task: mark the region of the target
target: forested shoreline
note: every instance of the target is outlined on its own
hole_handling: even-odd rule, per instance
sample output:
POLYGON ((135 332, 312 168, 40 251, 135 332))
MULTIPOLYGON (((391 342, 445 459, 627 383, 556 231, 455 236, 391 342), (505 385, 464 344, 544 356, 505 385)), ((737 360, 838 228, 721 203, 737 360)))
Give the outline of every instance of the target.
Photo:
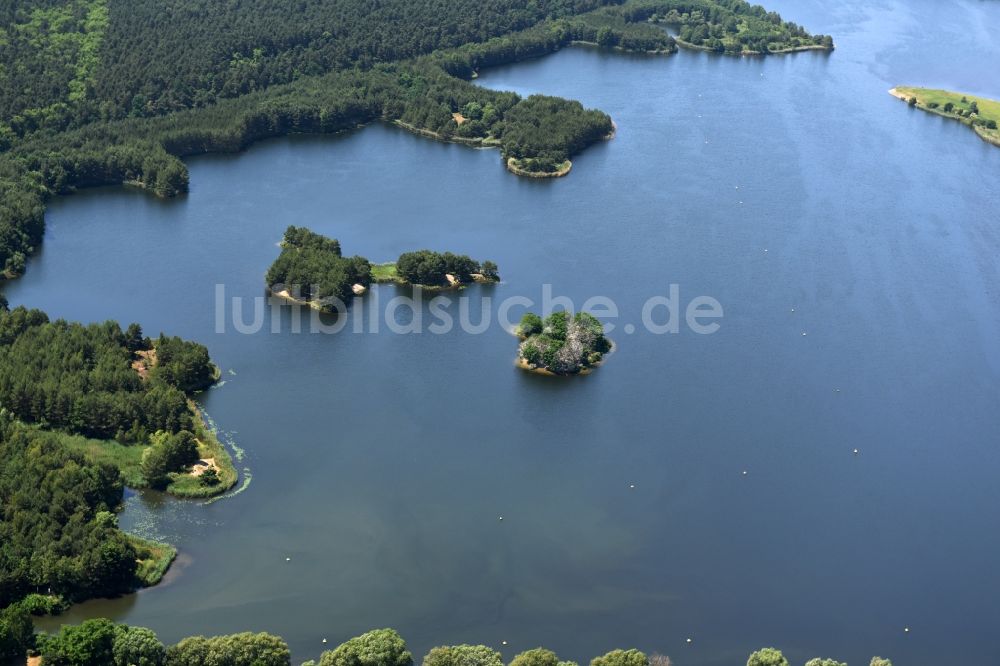
MULTIPOLYGON (((181 76, 175 87, 192 91, 178 97, 160 84, 160 96, 123 108, 104 92, 117 89, 111 84, 86 84, 74 99, 49 104, 51 113, 28 113, 15 93, 4 103, 5 113, 21 110, 0 122, 0 266, 7 278, 22 274, 28 257, 43 239, 45 202, 49 197, 83 187, 122 183, 138 184, 158 196, 173 196, 187 190, 189 176, 181 157, 208 152, 236 152, 261 139, 293 133, 330 133, 349 130, 373 121, 397 121, 403 126, 444 138, 498 146, 504 164, 513 163, 521 172, 552 173, 564 170, 569 158, 611 133, 611 118, 599 111, 585 109, 577 102, 538 95, 523 99, 513 93, 487 90, 468 82, 479 69, 545 55, 579 40, 636 51, 674 52, 677 44, 665 31, 650 24, 676 15, 687 24, 726 35, 726 41, 752 47, 763 39, 775 49, 807 40, 819 46, 828 41, 742 0, 635 0, 599 8, 596 0, 581 0, 530 11, 519 18, 498 19, 493 31, 471 30, 462 46, 444 39, 387 50, 383 39, 357 48, 352 61, 320 57, 303 72, 267 75, 268 67, 253 69, 259 80, 236 65, 243 56, 205 70, 216 91, 202 94, 181 76), (212 72, 223 70, 241 83, 219 84, 212 72)), ((116 11, 111 11, 109 34, 116 34, 116 11)), ((140 13, 155 11, 138 2, 140 13)))
POLYGON ((123 482, 133 488, 156 488, 181 497, 205 497, 219 494, 234 485, 238 477, 226 451, 205 425, 191 396, 215 384, 219 374, 204 345, 161 334, 156 340, 145 336, 136 322, 123 329, 115 321, 85 325, 59 320, 51 321, 43 311, 20 307, 10 310, 2 306, 0 310, 0 407, 5 415, 35 430, 54 433, 62 447, 93 462, 110 464, 121 473, 123 482), (202 456, 213 459, 215 464, 193 476, 188 472, 202 456))

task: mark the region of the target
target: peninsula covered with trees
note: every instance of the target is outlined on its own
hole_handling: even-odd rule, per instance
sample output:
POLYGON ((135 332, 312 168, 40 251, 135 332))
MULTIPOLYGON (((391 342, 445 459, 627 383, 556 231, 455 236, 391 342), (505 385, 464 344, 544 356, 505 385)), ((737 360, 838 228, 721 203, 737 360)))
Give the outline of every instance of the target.
POLYGON ((997 125, 1000 121, 1000 102, 994 100, 943 90, 900 86, 889 90, 890 94, 906 102, 912 107, 959 121, 970 127, 984 140, 996 146, 1000 146, 1000 130, 997 125))
POLYGON ((544 319, 533 313, 525 313, 515 332, 521 340, 519 347, 518 364, 520 368, 546 374, 566 375, 586 373, 601 363, 605 355, 612 349, 611 343, 604 334, 603 324, 591 314, 582 312, 572 315, 565 311, 556 311, 544 319))
POLYGON ((357 1, 288 6, 253 0, 237 4, 180 2, 169 6, 148 0, 127 3, 80 0, 62 9, 42 0, 29 0, 0 10, 0 58, 11 65, 0 69, 0 269, 8 277, 19 275, 43 236, 45 203, 51 196, 90 186, 131 182, 165 198, 188 190, 188 172, 181 158, 199 153, 240 151, 261 138, 297 133, 332 133, 380 120, 443 139, 499 148, 503 163, 518 173, 548 175, 566 172, 570 157, 612 133, 609 116, 572 101, 538 95, 528 97, 480 88, 469 81, 482 68, 544 55, 579 41, 633 51, 675 52, 676 41, 652 22, 677 19, 700 35, 689 35, 690 43, 718 39, 727 54, 745 50, 775 51, 830 42, 743 0, 558 0, 488 5, 467 0, 440 5, 409 0, 387 0, 375 8, 357 1))
POLYGON ((139 324, 131 324, 124 332, 116 322, 85 325, 58 320, 52 322, 42 311, 22 308, 0 310, 0 405, 10 416, 33 427, 57 432, 66 445, 93 458, 117 465, 131 487, 159 487, 179 495, 205 496, 222 492, 235 483, 235 472, 223 447, 205 428, 190 396, 214 384, 219 374, 204 345, 161 334, 156 340, 145 337, 139 324), (218 484, 191 483, 186 470, 202 456, 212 459, 223 477, 218 484))
POLYGON ((358 256, 347 258, 342 256, 339 241, 318 234, 304 227, 289 226, 286 230, 281 245, 282 251, 267 272, 265 279, 269 290, 280 297, 327 312, 339 311, 345 308, 353 296, 363 294, 372 282, 392 282, 432 288, 458 287, 471 282, 499 282, 498 266, 492 261, 478 262, 465 255, 460 255, 449 252, 440 253, 427 250, 402 253, 396 262, 372 265, 367 259, 358 256))

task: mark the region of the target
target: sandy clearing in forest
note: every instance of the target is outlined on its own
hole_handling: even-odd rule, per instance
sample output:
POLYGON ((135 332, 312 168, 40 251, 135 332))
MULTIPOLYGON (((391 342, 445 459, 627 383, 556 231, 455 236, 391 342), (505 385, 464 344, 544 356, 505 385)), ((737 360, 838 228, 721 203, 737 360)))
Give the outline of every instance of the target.
POLYGON ((214 469, 217 475, 221 472, 220 468, 216 462, 215 458, 204 458, 196 462, 192 467, 190 474, 191 476, 198 477, 205 473, 209 469, 214 469))

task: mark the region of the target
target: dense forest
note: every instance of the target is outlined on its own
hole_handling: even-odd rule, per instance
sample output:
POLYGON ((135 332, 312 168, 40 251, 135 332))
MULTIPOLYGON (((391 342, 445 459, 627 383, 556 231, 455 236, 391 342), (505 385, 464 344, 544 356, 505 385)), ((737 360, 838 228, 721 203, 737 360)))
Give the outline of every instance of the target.
POLYGON ((6 26, 0 45, 0 61, 18 64, 0 74, 0 116, 18 133, 41 126, 61 127, 129 116, 159 115, 187 108, 207 106, 220 100, 328 71, 402 60, 528 28, 544 20, 575 15, 597 8, 601 0, 495 0, 484 2, 469 0, 383 0, 375 5, 354 0, 304 0, 293 5, 265 0, 244 0, 238 3, 211 3, 182 0, 167 5, 149 0, 74 0, 70 2, 32 0, 6 4, 0 11, 0 25, 6 26))
POLYGON ((396 263, 397 276, 402 281, 409 284, 428 286, 447 286, 471 282, 476 280, 494 282, 499 280, 498 268, 494 262, 488 261, 479 262, 466 255, 460 255, 449 252, 440 253, 428 250, 402 253, 396 263))
POLYGON ((289 226, 284 234, 281 253, 266 273, 266 284, 273 291, 287 290, 290 296, 303 301, 316 303, 324 310, 341 311, 351 299, 354 293, 354 284, 365 288, 371 283, 371 267, 367 259, 357 256, 346 258, 342 256, 339 241, 315 233, 304 227, 289 226))
POLYGON ((723 27, 726 32, 739 31, 744 44, 754 44, 767 37, 770 43, 818 43, 792 23, 786 31, 779 16, 739 0, 632 1, 620 12, 614 0, 494 0, 490 2, 427 0, 384 0, 373 6, 356 0, 304 0, 293 7, 267 0, 245 0, 239 3, 207 3, 185 0, 166 5, 148 0, 125 2, 118 0, 32 0, 0 7, 0 61, 15 64, 0 70, 0 116, 10 132, 18 136, 41 128, 64 129, 94 121, 158 115, 211 104, 276 85, 332 71, 398 61, 531 28, 539 23, 571 18, 611 4, 591 22, 571 22, 577 39, 652 51, 666 45, 657 31, 635 32, 642 37, 635 43, 596 36, 600 28, 616 29, 654 14, 685 18, 677 23, 723 27))
POLYGON ((596 317, 584 311, 571 315, 565 311, 556 311, 544 319, 533 313, 525 313, 516 331, 521 341, 519 348, 519 361, 524 369, 539 370, 554 374, 565 375, 581 373, 599 364, 611 347, 610 341, 605 337, 603 325, 596 317))
POLYGON ((115 438, 122 442, 143 442, 155 431, 174 433, 192 428, 192 416, 187 404, 187 393, 203 389, 214 381, 215 371, 204 346, 176 338, 161 337, 155 341, 144 338, 140 327, 134 323, 124 332, 116 322, 84 325, 58 320, 51 322, 43 312, 20 307, 9 311, 0 311, 0 404, 14 416, 25 422, 101 439, 115 438), (145 380, 136 368, 152 353, 158 359, 145 380))
POLYGON ((56 435, 32 429, 13 421, 7 413, 0 415, 0 513, 0 609, 34 592, 59 595, 75 600, 124 592, 135 588, 136 551, 117 525, 113 512, 122 500, 123 487, 118 470, 110 466, 93 464, 62 446, 56 435))
POLYGON ((543 55, 580 40, 633 50, 671 52, 677 48, 665 31, 649 23, 673 17, 723 36, 723 41, 774 50, 829 42, 742 0, 634 0, 602 7, 599 0, 499 1, 487 3, 386 0, 373 8, 356 0, 309 0, 290 6, 259 0, 236 3, 177 3, 32 0, 0 7, 0 136, 0 270, 9 277, 23 273, 26 260, 42 240, 46 198, 80 187, 127 182, 141 186, 162 197, 186 191, 188 174, 181 157, 208 151, 237 151, 262 138, 296 132, 337 132, 380 119, 443 138, 499 147, 505 163, 513 159, 522 171, 547 173, 611 131, 610 117, 566 100, 485 90, 467 81, 482 67, 543 55))

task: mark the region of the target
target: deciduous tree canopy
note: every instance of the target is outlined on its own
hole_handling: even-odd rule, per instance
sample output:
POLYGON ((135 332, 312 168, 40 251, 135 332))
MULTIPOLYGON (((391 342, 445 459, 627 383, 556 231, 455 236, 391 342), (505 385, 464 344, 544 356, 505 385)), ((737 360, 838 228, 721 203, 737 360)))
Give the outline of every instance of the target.
POLYGON ((0 607, 7 606, 30 592, 50 592, 74 599, 112 595, 133 589, 135 583, 136 553, 114 521, 102 518, 121 503, 123 488, 118 470, 110 466, 90 464, 81 455, 67 451, 55 436, 14 423, 5 415, 0 420, 0 538, 0 607))
MULTIPOLYGON (((564 311, 556 311, 543 320, 533 313, 525 313, 517 332, 522 341, 519 347, 519 358, 531 369, 543 369, 552 373, 564 375, 578 373, 600 362, 611 346, 604 334, 603 324, 591 314, 582 312, 572 316, 564 311)), ((614 655, 610 653, 604 658, 617 659, 635 659, 642 655, 614 655)))

